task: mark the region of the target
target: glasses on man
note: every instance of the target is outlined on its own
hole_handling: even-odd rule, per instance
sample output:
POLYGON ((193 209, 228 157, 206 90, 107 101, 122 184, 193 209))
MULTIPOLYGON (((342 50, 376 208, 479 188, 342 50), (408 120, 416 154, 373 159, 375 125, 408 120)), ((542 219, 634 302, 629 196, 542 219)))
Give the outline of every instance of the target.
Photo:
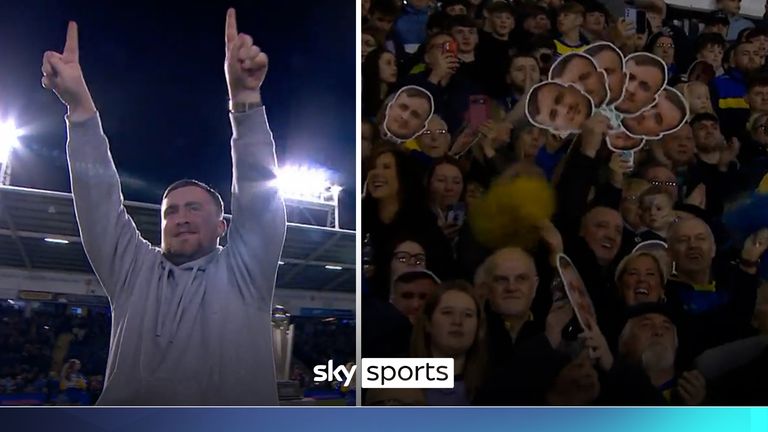
POLYGON ((660 48, 673 48, 675 47, 674 43, 656 43, 655 47, 660 48))
POLYGON ((678 183, 674 181, 668 181, 652 180, 651 179, 650 184, 656 186, 677 187, 678 183))
POLYGON ((441 129, 431 130, 427 129, 422 132, 422 135, 426 135, 428 136, 434 134, 432 133, 439 135, 444 135, 448 133, 449 132, 445 129, 441 129))
POLYGON ((425 264, 426 258, 425 254, 417 253, 419 254, 411 254, 407 252, 402 251, 400 252, 395 252, 394 259, 401 263, 405 264, 416 265, 420 265, 425 264))

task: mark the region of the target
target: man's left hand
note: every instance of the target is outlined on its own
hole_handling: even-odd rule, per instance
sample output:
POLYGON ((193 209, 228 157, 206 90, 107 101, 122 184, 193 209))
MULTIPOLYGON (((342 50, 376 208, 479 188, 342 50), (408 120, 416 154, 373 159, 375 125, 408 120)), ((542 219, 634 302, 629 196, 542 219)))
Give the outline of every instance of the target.
POLYGON ((688 372, 684 372, 678 380, 678 385, 677 390, 681 398, 686 405, 699 405, 703 403, 706 396, 706 381, 702 374, 696 370, 688 372))
POLYGON ((238 33, 235 10, 231 8, 227 11, 225 40, 226 44, 225 72, 230 98, 233 102, 244 103, 261 103, 260 88, 265 78, 268 67, 268 57, 258 46, 254 45, 252 38, 244 33, 238 33))

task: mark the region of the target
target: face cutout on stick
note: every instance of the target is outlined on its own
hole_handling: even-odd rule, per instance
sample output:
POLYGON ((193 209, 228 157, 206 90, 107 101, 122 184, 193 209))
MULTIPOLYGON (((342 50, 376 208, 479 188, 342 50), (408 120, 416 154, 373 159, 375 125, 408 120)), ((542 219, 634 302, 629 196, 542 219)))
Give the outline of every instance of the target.
POLYGON ((667 77, 667 67, 661 59, 648 53, 641 52, 632 54, 625 59, 625 69, 628 77, 622 98, 615 106, 616 111, 626 116, 633 116, 652 106, 656 101, 657 96, 666 85, 667 77))
POLYGON ((386 107, 385 117, 382 128, 386 138, 398 142, 408 141, 421 133, 426 129, 428 119, 432 116, 434 109, 434 102, 432 96, 425 89, 415 86, 407 86, 399 90, 386 107))
POLYGON ((582 53, 575 52, 566 55, 558 59, 553 65, 550 71, 549 80, 568 85, 574 85, 588 95, 592 101, 594 107, 600 107, 604 105, 608 99, 609 90, 607 75, 603 70, 599 69, 595 61, 587 55, 582 53))
POLYGON ((593 331, 598 329, 595 310, 588 292, 582 278, 570 259, 565 255, 559 254, 557 258, 557 267, 567 295, 579 321, 580 324, 584 330, 593 331))
POLYGON ((591 99, 576 86, 550 81, 546 81, 533 87, 527 98, 525 110, 528 120, 534 125, 548 130, 560 136, 573 132, 579 132, 583 123, 591 116, 594 109, 591 99))
POLYGON ((639 114, 631 117, 625 117, 622 121, 622 125, 629 135, 634 137, 655 139, 678 130, 684 124, 687 119, 689 110, 685 98, 676 90, 667 86, 659 95, 656 102, 650 108, 643 111, 639 114))

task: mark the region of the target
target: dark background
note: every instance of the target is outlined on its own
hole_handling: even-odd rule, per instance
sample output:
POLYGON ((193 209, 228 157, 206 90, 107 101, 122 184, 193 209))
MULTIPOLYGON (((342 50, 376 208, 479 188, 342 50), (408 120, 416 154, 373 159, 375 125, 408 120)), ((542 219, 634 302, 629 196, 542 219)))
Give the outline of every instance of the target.
POLYGON ((152 2, 144 0, 128 2, 76 1, 0 1, 0 121, 11 117, 23 132, 22 147, 13 154, 11 185, 60 191, 70 191, 65 154, 66 131, 63 117, 66 110, 53 93, 40 87, 42 54, 48 49, 62 52, 68 19, 79 23, 81 66, 102 119, 121 178, 125 199, 159 204, 164 187, 180 178, 194 178, 214 186, 228 204, 231 184, 230 127, 227 112, 227 93, 223 69, 225 15, 228 6, 236 7, 239 31, 249 34, 269 57, 269 70, 261 91, 276 143, 279 163, 317 165, 330 169, 333 181, 343 186, 340 220, 343 228, 354 229, 356 196, 355 165, 355 70, 357 55, 355 47, 355 2, 324 0, 310 2, 260 1, 152 2))

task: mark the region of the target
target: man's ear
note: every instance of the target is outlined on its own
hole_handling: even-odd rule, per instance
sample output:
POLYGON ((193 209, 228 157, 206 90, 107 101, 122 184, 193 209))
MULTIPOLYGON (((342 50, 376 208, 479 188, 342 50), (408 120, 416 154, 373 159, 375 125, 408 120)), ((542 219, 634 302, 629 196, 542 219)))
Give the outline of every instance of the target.
POLYGON ((228 227, 225 219, 221 218, 218 222, 217 227, 217 235, 220 239, 226 232, 228 227))

